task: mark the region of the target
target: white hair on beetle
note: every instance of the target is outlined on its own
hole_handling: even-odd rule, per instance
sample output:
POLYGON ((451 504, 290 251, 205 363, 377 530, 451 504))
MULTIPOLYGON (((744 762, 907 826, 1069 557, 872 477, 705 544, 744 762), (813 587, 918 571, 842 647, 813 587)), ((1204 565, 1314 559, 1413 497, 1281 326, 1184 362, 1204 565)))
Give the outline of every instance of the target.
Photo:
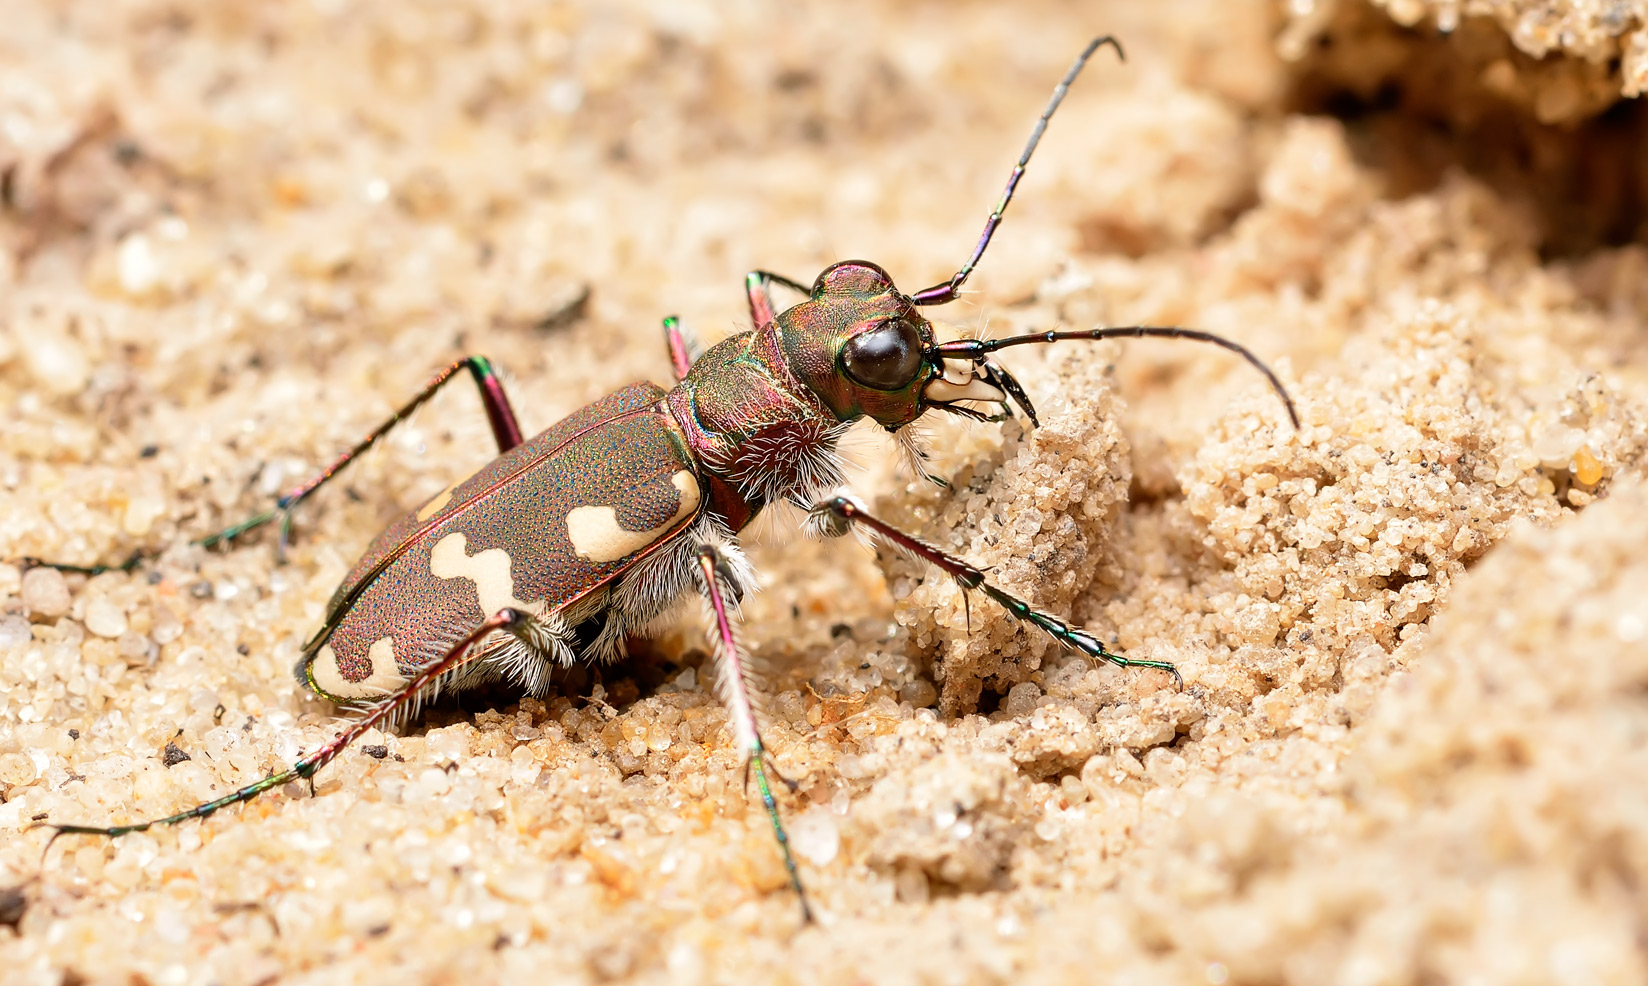
MULTIPOLYGON (((731 718, 737 745, 748 756, 756 755, 760 750, 757 696, 766 695, 765 681, 742 642, 735 602, 723 592, 716 592, 722 603, 730 642, 723 638, 711 594, 712 589, 701 567, 695 566, 705 618, 711 628, 710 637, 716 661, 715 692, 731 718)), ((721 589, 730 581, 717 578, 715 589, 721 589)), ((730 559, 723 554, 719 560, 730 569, 730 559)))

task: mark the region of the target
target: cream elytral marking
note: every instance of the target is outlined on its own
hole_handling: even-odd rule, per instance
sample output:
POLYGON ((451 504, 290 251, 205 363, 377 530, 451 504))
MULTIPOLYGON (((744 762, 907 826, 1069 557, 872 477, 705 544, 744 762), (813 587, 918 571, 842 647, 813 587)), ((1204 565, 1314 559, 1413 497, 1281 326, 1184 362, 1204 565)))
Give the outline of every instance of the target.
POLYGON ((617 561, 653 543, 683 519, 696 511, 700 501, 700 488, 692 472, 681 470, 672 475, 671 482, 679 492, 679 506, 674 516, 660 526, 646 531, 634 532, 623 529, 617 521, 615 508, 611 506, 583 506, 571 510, 566 517, 568 535, 578 556, 597 563, 617 561))
POLYGON ((416 512, 416 520, 421 523, 427 521, 442 509, 451 501, 453 493, 458 484, 454 484, 437 494, 416 512))
POLYGON ((441 579, 468 578, 474 583, 481 612, 489 618, 507 606, 529 612, 535 608, 515 597, 509 553, 500 547, 484 550, 472 556, 467 553, 467 538, 462 532, 452 532, 437 542, 431 554, 430 569, 432 574, 441 579))
POLYGON ((330 645, 323 645, 316 654, 311 665, 311 672, 314 682, 325 694, 344 699, 362 699, 382 697, 405 684, 405 676, 399 672, 391 638, 386 636, 373 643, 367 652, 373 673, 361 681, 351 681, 344 678, 337 664, 337 656, 330 645))
POLYGON ((474 476, 472 475, 456 481, 433 497, 417 510, 416 518, 419 523, 425 522, 447 506, 450 502, 457 488, 474 476))

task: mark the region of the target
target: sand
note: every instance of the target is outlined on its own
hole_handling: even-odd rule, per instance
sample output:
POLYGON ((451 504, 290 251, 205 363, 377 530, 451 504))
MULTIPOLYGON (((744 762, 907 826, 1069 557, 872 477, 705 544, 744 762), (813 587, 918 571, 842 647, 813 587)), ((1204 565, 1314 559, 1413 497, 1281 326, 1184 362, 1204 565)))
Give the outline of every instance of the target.
POLYGON ((737 982, 1635 983, 1648 978, 1648 560, 1648 341, 1637 48, 1648 22, 1628 3, 1604 43, 1595 17, 1539 45, 1491 3, 1442 40, 1433 18, 1474 4, 899 5, 31 2, 8 7, 0 47, 0 961, 6 983, 737 982), (438 367, 470 351, 494 358, 532 432, 630 380, 668 376, 658 318, 676 312, 710 340, 743 326, 742 272, 760 266, 805 279, 833 260, 866 256, 914 290, 959 264, 1049 88, 1087 36, 1105 29, 1127 43, 1125 66, 1101 55, 1061 110, 996 243, 948 321, 993 333, 1138 322, 1193 325, 1235 337, 1275 365, 1300 407, 1298 431, 1257 373, 1223 352, 1186 343, 1071 344, 1004 355, 1040 408, 1042 426, 935 421, 926 429, 944 490, 899 471, 891 444, 864 428, 855 485, 880 514, 979 564, 1003 584, 1138 658, 1175 661, 1185 677, 1091 666, 910 560, 848 540, 818 545, 777 513, 751 533, 764 587, 744 604, 747 640, 767 671, 767 741, 799 792, 781 799, 819 922, 805 927, 713 694, 701 628, 691 619, 616 669, 573 675, 545 700, 476 693, 347 753, 318 776, 207 820, 109 841, 47 838, 30 820, 124 821, 172 812, 259 778, 334 734, 338 710, 300 691, 289 671, 341 575, 380 527, 487 460, 487 424, 469 393, 447 393, 300 512, 285 563, 263 534, 226 553, 187 542, 258 510, 374 426, 438 367), (160 553, 130 573, 65 575, 20 561, 115 562, 142 548, 160 553), (1557 74, 1596 82, 1547 98, 1557 74))
POLYGON ((1640 96, 1648 89, 1648 4, 1641 0, 1534 0, 1370 0, 1301 0, 1287 6, 1288 24, 1279 38, 1279 50, 1292 59, 1302 58, 1327 35, 1335 41, 1382 39, 1383 58, 1370 47, 1344 68, 1369 79, 1393 68, 1392 59, 1403 61, 1434 46, 1446 46, 1452 67, 1433 66, 1446 74, 1477 72, 1481 87, 1547 123, 1574 123, 1593 116, 1619 100, 1640 96))

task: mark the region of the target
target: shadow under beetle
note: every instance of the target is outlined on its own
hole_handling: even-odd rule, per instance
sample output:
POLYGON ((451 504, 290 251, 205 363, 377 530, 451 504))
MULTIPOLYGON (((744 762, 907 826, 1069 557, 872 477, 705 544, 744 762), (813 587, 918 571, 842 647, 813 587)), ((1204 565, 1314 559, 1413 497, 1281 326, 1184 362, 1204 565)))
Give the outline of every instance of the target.
POLYGON ((949 280, 909 295, 898 290, 885 270, 869 261, 846 261, 827 267, 810 286, 762 270, 746 276, 752 327, 695 356, 675 317, 662 324, 677 383, 670 389, 639 382, 591 404, 535 437, 524 439, 500 380, 485 357, 470 356, 444 369, 409 403, 313 479, 278 498, 275 508, 204 540, 219 544, 278 518, 284 545, 291 511, 446 384, 466 369, 478 388, 500 453, 489 465, 396 520, 372 543, 331 598, 323 626, 305 646, 296 674, 316 694, 364 713, 335 738, 282 771, 221 798, 162 819, 117 826, 51 825, 60 834, 118 835, 204 816, 294 780, 310 778, 358 737, 441 687, 458 688, 500 678, 535 693, 547 687, 551 670, 578 661, 607 662, 690 592, 701 597, 712 623, 720 696, 760 793, 806 920, 812 916, 767 777, 771 770, 753 713, 734 607, 755 578, 737 535, 767 505, 785 501, 805 509, 808 534, 835 538, 854 527, 920 558, 1065 645, 1118 666, 1156 669, 1181 679, 1171 663, 1118 656, 1098 639, 991 584, 979 569, 881 521, 844 493, 838 442, 856 420, 870 416, 921 458, 904 427, 932 409, 992 421, 1019 408, 1034 424, 1036 413, 1023 388, 991 355, 1010 346, 1121 337, 1169 337, 1209 342, 1239 354, 1265 374, 1297 428, 1294 406, 1277 377, 1244 347, 1208 333, 1174 327, 1115 327, 940 342, 920 309, 953 301, 982 256, 1054 111, 1089 58, 1104 44, 1123 51, 1108 35, 1090 42, 1055 89, 967 261, 949 280), (774 283, 798 292, 806 299, 780 313, 770 297, 774 283))

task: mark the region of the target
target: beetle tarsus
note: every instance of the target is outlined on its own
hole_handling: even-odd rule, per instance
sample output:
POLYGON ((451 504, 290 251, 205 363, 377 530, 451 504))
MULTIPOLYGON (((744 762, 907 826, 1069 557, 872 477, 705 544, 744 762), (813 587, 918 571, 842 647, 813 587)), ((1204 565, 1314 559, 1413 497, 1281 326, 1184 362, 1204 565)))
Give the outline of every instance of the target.
POLYGON ((275 519, 279 512, 279 508, 263 512, 236 524, 196 540, 193 544, 209 549, 222 544, 228 544, 242 535, 275 519))
POLYGON ((19 560, 25 568, 49 568, 63 573, 84 575, 92 577, 111 572, 130 572, 147 560, 157 556, 158 552, 140 548, 135 550, 123 562, 112 565, 97 565, 85 566, 47 561, 34 556, 24 556, 19 560))
MULTIPOLYGON (((771 763, 758 731, 748 684, 748 662, 739 642, 724 583, 732 582, 730 569, 718 548, 711 544, 701 544, 696 551, 700 588, 714 625, 714 642, 719 662, 718 689, 731 717, 736 740, 745 752, 744 781, 746 789, 752 772, 782 854, 791 885, 800 900, 805 922, 812 923, 813 916, 778 808, 767 779, 767 768, 771 763)), ((772 773, 793 790, 797 788, 774 769, 772 773)))
POLYGON ((1133 659, 1117 654, 1088 632, 1066 626, 1067 636, 1054 633, 1068 645, 1096 661, 1103 661, 1121 668, 1138 668, 1158 670, 1171 674, 1175 681, 1177 690, 1182 692, 1184 688, 1183 676, 1172 662, 1143 659, 1133 659))
POLYGON ((44 822, 39 824, 55 830, 57 835, 76 834, 115 837, 212 815, 222 808, 249 801, 272 788, 300 779, 309 780, 313 794, 313 776, 363 734, 383 721, 422 690, 478 653, 477 644, 490 633, 500 630, 516 632, 526 617, 515 609, 505 609, 486 621, 452 647, 443 658, 425 667, 397 692, 374 707, 331 740, 287 768, 222 797, 175 814, 143 822, 112 826, 90 826, 44 822))
POLYGON ((746 764, 752 764, 760 793, 776 838, 780 846, 784 862, 792 886, 801 905, 804 925, 815 923, 815 917, 805 890, 800 880, 797 867, 787 834, 783 826, 778 812, 776 800, 772 794, 763 765, 764 753, 756 753, 746 764))
POLYGON ((781 773, 770 755, 763 748, 759 756, 764 760, 765 768, 776 780, 782 784, 793 794, 799 793, 800 783, 781 773))
POLYGON ((278 497, 274 508, 193 542, 208 548, 231 541, 279 517, 282 521, 277 548, 277 559, 284 563, 291 534, 291 515, 298 505, 334 478, 343 469, 373 447, 397 425, 404 421, 461 371, 467 370, 476 386, 500 453, 508 451, 523 442, 521 429, 494 365, 483 355, 471 355, 455 361, 438 373, 410 400, 364 438, 336 458, 316 476, 278 497))

